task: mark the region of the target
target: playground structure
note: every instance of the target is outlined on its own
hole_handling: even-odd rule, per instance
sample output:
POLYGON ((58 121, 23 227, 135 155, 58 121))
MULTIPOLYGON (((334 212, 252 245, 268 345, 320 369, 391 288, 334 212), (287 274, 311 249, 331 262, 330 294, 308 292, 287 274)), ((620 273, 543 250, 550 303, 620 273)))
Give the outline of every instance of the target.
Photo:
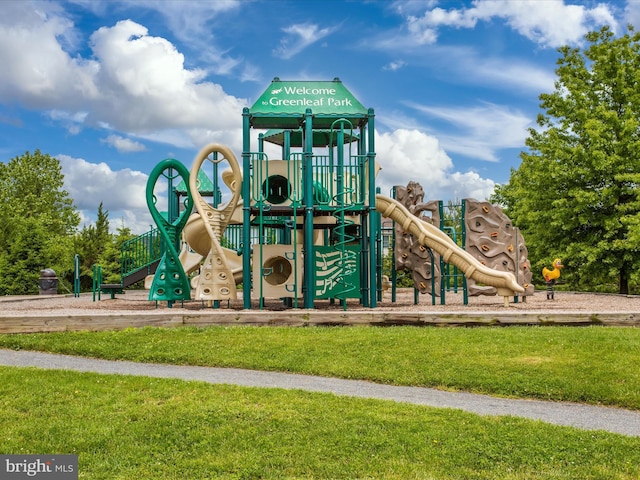
POLYGON ((150 300, 174 302, 193 298, 219 308, 221 302, 237 299, 237 284, 242 284, 244 309, 263 306, 265 298, 281 299, 291 307, 313 308, 320 298, 340 302, 346 310, 347 299, 358 299, 362 307, 375 307, 382 294, 381 214, 395 221, 400 241, 409 246, 411 262, 400 260, 397 267, 412 269, 416 288, 423 292, 435 290, 435 283, 446 263, 456 266, 479 293, 503 295, 507 306, 509 297, 533 293, 524 244, 512 228, 509 221, 486 202, 472 203, 471 237, 481 240, 477 249, 472 241, 463 249, 435 224, 438 209, 433 202, 423 203, 418 184, 413 192, 397 187, 397 200, 376 193, 375 177, 379 169, 374 151, 374 109, 365 109, 340 81, 280 81, 277 77, 251 108, 244 108, 242 168, 229 147, 211 143, 197 154, 190 172, 176 160, 164 160, 152 171, 147 188, 147 202, 158 227, 155 242, 166 246, 154 274, 146 280, 150 300), (169 211, 163 216, 156 209, 156 184, 160 178, 168 179, 169 211), (277 159, 270 159, 265 150, 270 144, 281 148, 277 159), (252 129, 266 130, 258 135, 257 151, 251 144, 252 129), (229 190, 223 201, 220 188, 224 184, 229 190), (421 216, 424 211, 431 212, 431 223, 421 216), (183 181, 177 186, 172 185, 179 176, 183 181))
MULTIPOLYGON (((489 267, 491 271, 511 272, 515 275, 514 279, 523 289, 516 298, 522 296, 526 302, 526 297, 534 293, 534 289, 527 248, 518 229, 513 227, 510 220, 499 207, 472 199, 463 199, 457 215, 449 213, 447 222, 442 201, 434 200, 423 202, 424 192, 420 183, 412 181, 405 187, 395 186, 394 196, 408 212, 420 220, 419 225, 428 224, 424 227, 431 230, 433 225, 453 243, 460 237, 465 252, 480 263, 482 269, 489 267), (456 229, 454 217, 458 217, 460 224, 456 229)), ((395 247, 393 252, 394 268, 392 276, 398 271, 405 270, 411 272, 415 288, 422 294, 430 293, 435 305, 435 297, 440 297, 441 304, 445 304, 445 293, 453 288, 454 292, 462 290, 465 306, 468 302, 468 296, 489 295, 502 295, 505 290, 494 281, 487 282, 473 274, 469 266, 461 268, 453 262, 444 258, 436 248, 428 248, 417 236, 410 233, 404 228, 402 223, 396 222, 394 231, 395 247)))

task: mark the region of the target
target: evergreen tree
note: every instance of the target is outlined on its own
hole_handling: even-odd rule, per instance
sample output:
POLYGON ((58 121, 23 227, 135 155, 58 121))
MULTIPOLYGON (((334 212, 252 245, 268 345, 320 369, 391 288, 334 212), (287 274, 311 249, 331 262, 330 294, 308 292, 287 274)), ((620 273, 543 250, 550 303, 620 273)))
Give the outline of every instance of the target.
MULTIPOLYGON (((76 252, 80 255, 81 275, 81 288, 88 289, 92 286, 93 265, 100 264, 103 268, 103 281, 107 283, 119 283, 119 279, 113 282, 106 282, 106 278, 110 272, 102 263, 105 254, 109 249, 114 241, 113 237, 109 232, 109 223, 108 216, 109 212, 104 210, 102 201, 98 207, 96 224, 85 226, 75 237, 74 243, 76 252)), ((119 265, 117 269, 119 275, 119 265)))
POLYGON ((103 279, 104 283, 120 283, 121 281, 122 247, 123 243, 135 237, 127 227, 122 226, 117 229, 117 234, 111 236, 111 240, 99 260, 99 262, 103 268, 103 279))

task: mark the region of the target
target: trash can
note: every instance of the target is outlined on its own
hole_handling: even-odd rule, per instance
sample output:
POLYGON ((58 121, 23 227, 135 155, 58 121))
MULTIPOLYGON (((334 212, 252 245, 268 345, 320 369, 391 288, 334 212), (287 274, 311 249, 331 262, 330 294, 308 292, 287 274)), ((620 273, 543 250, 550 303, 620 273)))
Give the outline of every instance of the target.
POLYGON ((58 285, 59 281, 54 270, 50 269, 44 269, 40 271, 39 286, 39 295, 56 295, 58 290, 58 285))

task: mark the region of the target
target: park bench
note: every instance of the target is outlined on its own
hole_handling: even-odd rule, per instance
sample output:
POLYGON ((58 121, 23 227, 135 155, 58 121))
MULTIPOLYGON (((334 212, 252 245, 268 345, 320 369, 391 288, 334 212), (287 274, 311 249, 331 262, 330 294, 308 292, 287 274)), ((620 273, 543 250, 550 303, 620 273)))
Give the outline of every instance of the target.
POLYGON ((124 287, 120 284, 101 284, 100 286, 100 290, 101 292, 106 294, 110 294, 111 299, 114 299, 116 294, 124 294, 124 287))

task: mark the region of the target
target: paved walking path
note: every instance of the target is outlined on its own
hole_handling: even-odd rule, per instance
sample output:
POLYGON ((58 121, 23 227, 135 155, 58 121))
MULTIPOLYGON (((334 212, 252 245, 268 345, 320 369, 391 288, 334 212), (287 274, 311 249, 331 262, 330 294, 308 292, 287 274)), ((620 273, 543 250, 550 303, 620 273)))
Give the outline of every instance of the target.
POLYGON ((640 412, 607 407, 599 407, 573 403, 499 398, 461 392, 449 392, 426 388, 382 385, 365 381, 349 380, 294 374, 236 369, 137 363, 126 361, 114 361, 28 351, 17 351, 0 349, 0 365, 90 372, 202 381, 214 384, 229 384, 254 387, 279 388, 333 393, 337 395, 388 400, 435 407, 452 408, 482 415, 509 415, 544 421, 548 423, 590 430, 602 430, 640 438, 640 412))

